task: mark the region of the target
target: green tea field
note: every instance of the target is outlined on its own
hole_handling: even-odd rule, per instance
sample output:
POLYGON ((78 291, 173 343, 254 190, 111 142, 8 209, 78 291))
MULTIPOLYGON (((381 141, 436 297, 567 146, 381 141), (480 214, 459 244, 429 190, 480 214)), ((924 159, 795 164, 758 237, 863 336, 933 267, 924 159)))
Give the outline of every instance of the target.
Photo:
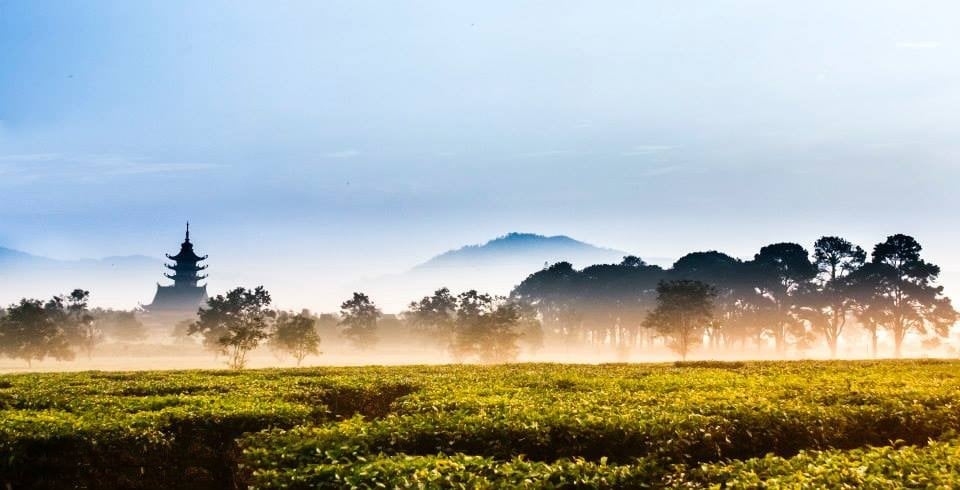
POLYGON ((960 361, 931 361, 718 363, 714 362, 638 365, 521 364, 497 366, 428 366, 288 369, 239 371, 100 372, 0 375, 0 488, 34 488, 958 488, 960 478, 960 361))

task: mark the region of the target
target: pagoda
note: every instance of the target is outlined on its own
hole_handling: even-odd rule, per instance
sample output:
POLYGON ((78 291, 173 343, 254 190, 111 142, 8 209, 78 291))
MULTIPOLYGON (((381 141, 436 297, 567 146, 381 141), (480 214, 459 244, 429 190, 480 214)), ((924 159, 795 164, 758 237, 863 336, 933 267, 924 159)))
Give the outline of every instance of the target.
POLYGON ((197 263, 207 259, 207 255, 199 256, 194 252, 190 237, 189 222, 187 222, 185 239, 176 255, 165 255, 169 259, 174 261, 174 265, 164 264, 173 274, 165 273, 166 277, 173 280, 175 284, 168 286, 161 286, 158 282, 156 292, 152 304, 142 306, 146 313, 173 314, 181 313, 186 315, 193 316, 201 306, 205 305, 208 299, 206 285, 198 285, 198 281, 205 279, 207 275, 197 274, 208 267, 197 263))

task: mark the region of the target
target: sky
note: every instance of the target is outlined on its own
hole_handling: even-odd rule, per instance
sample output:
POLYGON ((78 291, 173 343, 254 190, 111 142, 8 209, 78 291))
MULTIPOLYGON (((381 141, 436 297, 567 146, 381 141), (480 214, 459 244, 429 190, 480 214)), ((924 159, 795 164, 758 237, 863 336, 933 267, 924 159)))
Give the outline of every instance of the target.
POLYGON ((868 248, 893 232, 915 235, 948 278, 960 267, 956 210, 960 208, 960 107, 960 3, 949 1, 768 2, 764 1, 490 1, 467 5, 459 2, 27 1, 0 1, 0 245, 61 259, 174 252, 189 218, 197 246, 211 256, 211 285, 229 287, 225 280, 269 284, 290 304, 311 301, 323 285, 404 270, 442 251, 517 231, 564 235, 648 257, 677 257, 688 251, 716 249, 747 258, 768 242, 793 241, 808 245, 825 233, 844 236, 868 248))

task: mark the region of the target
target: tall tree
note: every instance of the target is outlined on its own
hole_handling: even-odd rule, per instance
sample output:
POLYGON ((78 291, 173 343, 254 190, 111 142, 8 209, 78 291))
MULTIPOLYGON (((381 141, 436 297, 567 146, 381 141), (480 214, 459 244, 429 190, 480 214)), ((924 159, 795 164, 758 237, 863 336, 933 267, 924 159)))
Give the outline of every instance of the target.
POLYGON ((848 278, 863 266, 866 259, 866 254, 863 249, 840 237, 826 236, 817 240, 814 245, 814 264, 818 270, 814 282, 806 284, 800 295, 802 304, 799 313, 800 317, 808 323, 814 331, 822 335, 826 341, 832 357, 836 357, 838 341, 853 308, 854 298, 851 293, 848 278))
POLYGON ((210 347, 227 356, 227 366, 239 370, 246 366, 249 352, 254 349, 269 336, 268 329, 276 313, 269 309, 271 298, 269 294, 261 285, 252 290, 240 287, 231 290, 225 295, 218 295, 208 300, 207 305, 198 311, 199 319, 191 325, 189 331, 189 335, 200 334, 204 339, 204 345, 210 347))
POLYGON ((517 342, 521 334, 518 330, 522 314, 517 303, 507 302, 505 298, 479 293, 473 289, 457 296, 458 304, 455 335, 451 350, 455 358, 462 359, 475 356, 483 363, 500 363, 514 360, 520 351, 517 342))
POLYGON ((657 288, 657 307, 646 317, 645 324, 669 339, 669 346, 685 360, 691 349, 702 341, 706 329, 712 317, 713 303, 716 293, 713 287, 700 281, 688 280, 662 281, 657 288))
POLYGON ((939 267, 923 260, 920 255, 923 247, 912 237, 897 233, 874 247, 871 259, 871 267, 860 277, 861 289, 871 292, 870 303, 872 319, 889 331, 894 342, 895 358, 902 355, 902 346, 907 334, 912 331, 921 334, 933 333, 945 337, 950 327, 957 321, 957 314, 948 298, 943 296, 943 287, 936 284, 940 271, 939 267))
POLYGON ((417 332, 421 334, 431 341, 446 348, 451 342, 454 329, 457 306, 457 299, 453 296, 448 288, 444 287, 437 290, 430 296, 425 296, 419 301, 410 303, 406 318, 417 332))
POLYGON ((308 355, 316 355, 320 353, 319 348, 321 340, 315 328, 316 319, 306 313, 295 314, 287 312, 281 312, 277 316, 270 339, 270 346, 281 352, 290 354, 296 361, 298 367, 302 362, 308 355))
POLYGON ((802 246, 794 243, 779 243, 763 247, 751 263, 755 287, 759 293, 769 304, 764 310, 769 312, 769 331, 773 336, 777 352, 782 355, 786 350, 788 338, 791 334, 796 338, 803 338, 805 334, 799 321, 796 316, 796 295, 817 275, 817 269, 811 261, 807 252, 802 246))
POLYGON ((147 336, 147 332, 146 328, 133 311, 129 311, 105 309, 98 309, 90 310, 95 323, 105 336, 114 340, 121 341, 133 341, 144 340, 147 336))
POLYGON ((714 317, 708 328, 707 334, 711 347, 718 348, 721 342, 728 346, 736 341, 743 345, 748 338, 758 337, 759 332, 756 315, 754 313, 756 292, 753 284, 749 279, 747 268, 742 261, 726 254, 715 251, 689 253, 674 263, 670 271, 671 278, 678 279, 697 280, 713 286, 716 292, 714 317))
POLYGON ((91 358, 95 347, 104 340, 104 335, 98 324, 94 322, 94 317, 90 313, 88 305, 90 292, 80 289, 74 289, 71 293, 54 297, 46 303, 45 307, 53 320, 59 324, 64 331, 69 342, 77 347, 86 354, 87 358, 91 358))
POLYGON ((364 350, 373 347, 377 341, 377 323, 381 316, 381 312, 365 293, 354 292, 352 298, 342 303, 341 308, 339 325, 343 327, 342 333, 356 347, 364 350))
POLYGON ((68 337, 59 319, 49 307, 40 300, 30 299, 23 299, 18 303, 10 306, 0 321, 0 352, 11 358, 25 360, 30 367, 33 361, 41 361, 47 357, 52 357, 58 360, 72 360, 74 356, 68 337))

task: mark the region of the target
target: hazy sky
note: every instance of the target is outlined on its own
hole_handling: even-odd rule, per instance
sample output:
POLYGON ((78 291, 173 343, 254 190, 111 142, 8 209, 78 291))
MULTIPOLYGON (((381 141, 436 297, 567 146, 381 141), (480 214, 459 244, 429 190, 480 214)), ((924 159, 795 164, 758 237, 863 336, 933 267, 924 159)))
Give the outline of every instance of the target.
POLYGON ((956 213, 960 206, 960 5, 956 1, 770 2, 766 1, 620 2, 509 1, 459 2, 14 1, 0 0, 0 245, 62 258, 173 252, 186 219, 194 223, 196 242, 212 258, 211 273, 308 293, 312 284, 404 269, 441 251, 513 231, 561 234, 647 256, 677 256, 696 249, 717 249, 748 257, 766 242, 792 240, 808 245, 821 234, 841 234, 868 247, 895 231, 917 235, 935 262, 960 270, 956 213), (288 276, 300 264, 307 266, 307 278, 295 280, 288 276))

